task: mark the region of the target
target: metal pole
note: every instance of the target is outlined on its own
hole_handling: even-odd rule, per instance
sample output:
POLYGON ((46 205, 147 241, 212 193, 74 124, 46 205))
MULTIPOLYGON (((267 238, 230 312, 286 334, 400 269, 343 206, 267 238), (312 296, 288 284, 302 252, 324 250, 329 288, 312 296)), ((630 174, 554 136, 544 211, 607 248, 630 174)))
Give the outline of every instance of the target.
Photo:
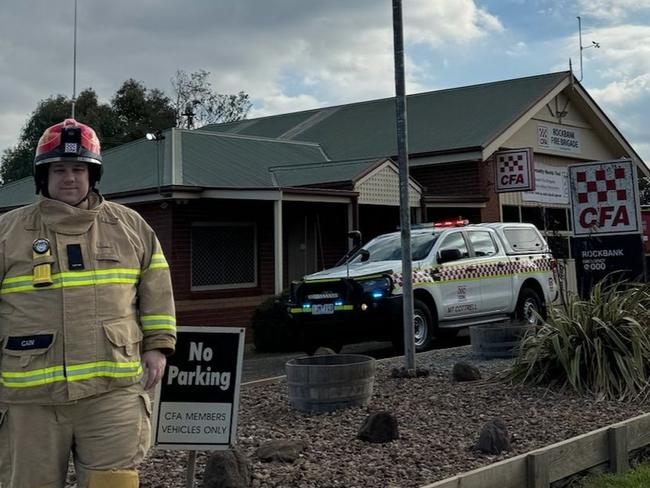
POLYGON ((160 136, 157 135, 156 143, 157 153, 157 184, 158 196, 161 196, 161 141, 160 136))
POLYGON ((77 0, 75 0, 74 17, 74 22, 73 59, 73 88, 71 110, 71 118, 75 118, 76 92, 76 67, 77 35, 77 0))
POLYGON ((400 217, 402 260, 403 292, 403 318, 405 365, 406 369, 414 373, 416 369, 413 318, 413 301, 412 278, 410 216, 409 197, 408 147, 407 140, 407 115, 404 74, 404 59, 402 9, 402 0, 393 0, 394 61, 395 65, 396 107, 396 118, 400 196, 400 217))
POLYGON ((195 472, 196 456, 197 452, 195 450, 191 450, 188 454, 188 461, 186 477, 186 488, 194 488, 195 472))
POLYGON ((583 58, 582 54, 583 48, 582 44, 581 25, 581 17, 577 15, 579 34, 579 41, 580 63, 580 79, 577 81, 581 82, 583 77, 583 58))

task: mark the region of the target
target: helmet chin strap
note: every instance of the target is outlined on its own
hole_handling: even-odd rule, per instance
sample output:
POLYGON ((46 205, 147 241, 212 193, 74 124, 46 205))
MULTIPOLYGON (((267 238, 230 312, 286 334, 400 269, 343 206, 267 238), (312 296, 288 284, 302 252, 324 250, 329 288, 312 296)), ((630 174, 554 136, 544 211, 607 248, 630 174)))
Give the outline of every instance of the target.
POLYGON ((87 194, 78 202, 75 204, 71 206, 75 207, 79 207, 82 204, 88 200, 88 197, 91 190, 89 190, 87 194))

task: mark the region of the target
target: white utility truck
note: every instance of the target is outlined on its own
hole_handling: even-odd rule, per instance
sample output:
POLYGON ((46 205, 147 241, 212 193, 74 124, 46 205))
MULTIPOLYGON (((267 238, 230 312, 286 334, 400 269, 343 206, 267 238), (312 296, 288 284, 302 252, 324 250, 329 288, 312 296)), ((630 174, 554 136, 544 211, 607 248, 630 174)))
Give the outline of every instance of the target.
MULTIPOLYGON (((546 314, 546 308, 557 296, 556 263, 544 238, 534 225, 523 223, 496 223, 467 225, 465 220, 414 226, 411 230, 414 307, 414 325, 416 352, 431 348, 433 338, 453 336, 464 327, 502 320, 509 317, 534 323, 546 314)), ((327 346, 339 351, 343 344, 374 340, 391 340, 399 348, 403 343, 401 245, 401 233, 383 234, 352 251, 344 261, 335 267, 306 276, 292 285, 288 309, 296 332, 302 340, 304 350, 311 355, 318 346, 327 346)))

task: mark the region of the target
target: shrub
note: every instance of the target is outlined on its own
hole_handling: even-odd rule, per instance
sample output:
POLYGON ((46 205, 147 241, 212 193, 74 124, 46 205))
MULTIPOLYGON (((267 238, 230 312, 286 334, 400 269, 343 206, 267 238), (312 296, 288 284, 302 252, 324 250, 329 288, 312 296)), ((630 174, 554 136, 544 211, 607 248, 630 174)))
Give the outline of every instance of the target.
POLYGON ((284 292, 277 296, 270 297, 257 307, 252 316, 251 321, 254 344, 257 351, 262 352, 285 352, 296 351, 298 348, 298 339, 291 329, 291 320, 287 312, 288 292, 284 292))
POLYGON ((574 295, 568 297, 566 304, 561 307, 552 307, 547 321, 535 329, 522 340, 519 353, 506 377, 516 383, 540 385, 571 389, 578 393, 591 395, 599 399, 631 400, 648 394, 648 384, 650 368, 650 291, 645 284, 612 284, 597 283, 588 299, 583 300, 574 295))

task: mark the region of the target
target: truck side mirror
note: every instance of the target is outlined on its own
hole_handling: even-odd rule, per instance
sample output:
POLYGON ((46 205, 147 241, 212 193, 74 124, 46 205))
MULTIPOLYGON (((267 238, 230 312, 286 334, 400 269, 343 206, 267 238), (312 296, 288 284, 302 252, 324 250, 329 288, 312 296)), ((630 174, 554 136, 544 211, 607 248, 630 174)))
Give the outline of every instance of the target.
POLYGON ((438 263, 441 264, 448 262, 455 261, 461 259, 462 255, 459 249, 445 249, 440 251, 438 258, 438 263))
POLYGON ((348 237, 352 239, 353 243, 353 247, 355 248, 361 245, 362 240, 362 236, 361 232, 357 230, 353 230, 348 233, 348 237))

